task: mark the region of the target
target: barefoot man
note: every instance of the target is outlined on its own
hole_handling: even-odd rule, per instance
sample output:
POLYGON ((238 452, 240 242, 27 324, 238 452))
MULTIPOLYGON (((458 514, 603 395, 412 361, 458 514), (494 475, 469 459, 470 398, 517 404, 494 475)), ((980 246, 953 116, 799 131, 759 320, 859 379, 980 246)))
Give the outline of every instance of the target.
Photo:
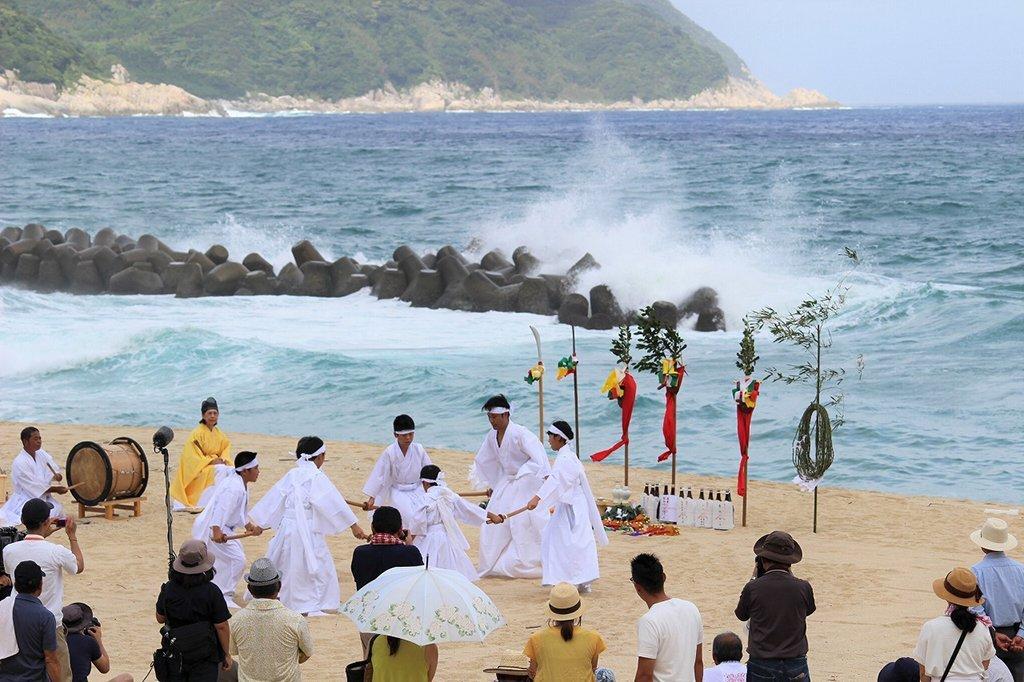
POLYGON ((218 429, 219 413, 218 404, 212 396, 202 402, 200 424, 191 432, 183 449, 178 469, 170 489, 171 496, 175 502, 175 511, 189 510, 193 511, 204 503, 203 494, 215 483, 216 464, 227 465, 230 457, 230 440, 218 429))

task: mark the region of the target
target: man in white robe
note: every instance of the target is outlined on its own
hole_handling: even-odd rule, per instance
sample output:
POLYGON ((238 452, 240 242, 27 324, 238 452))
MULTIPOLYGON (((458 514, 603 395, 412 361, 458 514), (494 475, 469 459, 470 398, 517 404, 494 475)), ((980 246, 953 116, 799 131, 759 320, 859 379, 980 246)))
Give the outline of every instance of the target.
POLYGON ((319 616, 340 609, 340 589, 334 561, 324 537, 349 529, 358 540, 367 538, 342 495, 321 469, 326 458, 326 447, 321 439, 309 435, 299 440, 296 452, 297 464, 250 510, 250 520, 263 529, 274 528, 277 532, 268 545, 267 556, 282 572, 282 587, 278 599, 291 610, 312 616, 319 616))
POLYGON ((460 521, 467 524, 502 523, 501 518, 492 512, 487 512, 477 505, 465 500, 447 486, 442 471, 435 465, 427 465, 421 471, 421 484, 425 494, 420 507, 415 513, 409 526, 415 537, 413 545, 417 547, 428 566, 455 570, 461 573, 469 580, 475 582, 478 578, 478 573, 468 555, 469 544, 459 525, 460 521))
MULTIPOLYGON (((528 429, 511 421, 510 406, 503 394, 491 398, 483 405, 493 430, 486 435, 474 461, 470 479, 488 486, 492 491, 488 507, 490 511, 509 513, 526 505, 539 489, 551 469, 542 444, 528 429)), ((541 578, 541 533, 548 515, 546 510, 536 509, 510 517, 506 523, 482 525, 480 533, 479 577, 541 578)))
POLYGON ((0 525, 11 526, 20 524, 22 507, 29 499, 41 498, 51 506, 50 519, 63 516, 63 506, 52 495, 65 493, 69 490, 59 483, 63 480, 60 467, 56 462, 42 447, 42 439, 39 430, 34 427, 26 427, 20 434, 23 447, 12 463, 10 479, 12 489, 8 500, 0 509, 0 525))
POLYGON ((597 546, 607 546, 608 539, 582 464, 569 444, 575 434, 566 421, 556 421, 547 429, 548 443, 557 456, 551 474, 527 505, 528 509, 555 507, 554 512, 543 531, 541 544, 543 570, 542 585, 548 586, 563 582, 571 583, 584 593, 589 592, 591 583, 599 577, 597 546))
POLYGON ((248 485, 258 479, 260 471, 256 452, 243 451, 234 456, 233 467, 217 464, 216 480, 204 511, 197 516, 192 529, 193 538, 204 541, 210 553, 215 557, 216 573, 212 582, 221 590, 229 608, 240 608, 235 599, 235 590, 247 566, 246 558, 241 542, 237 539, 227 539, 231 535, 245 531, 252 535, 262 534, 262 529, 248 520, 248 485))
POLYGON ((415 512, 423 504, 423 489, 420 480, 420 473, 423 467, 431 464, 431 460, 422 446, 414 441, 415 423, 409 415, 402 414, 395 418, 393 424, 395 442, 389 445, 379 457, 363 488, 363 493, 368 496, 363 508, 370 510, 376 506, 390 506, 398 509, 407 527, 415 512))

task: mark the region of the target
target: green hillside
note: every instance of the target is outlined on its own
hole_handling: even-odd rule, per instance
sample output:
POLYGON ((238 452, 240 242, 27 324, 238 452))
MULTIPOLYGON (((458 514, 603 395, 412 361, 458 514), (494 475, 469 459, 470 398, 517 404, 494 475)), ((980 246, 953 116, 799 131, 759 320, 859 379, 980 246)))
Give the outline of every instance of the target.
POLYGON ((400 89, 433 79, 495 89, 504 97, 609 101, 626 99, 685 98, 722 81, 739 60, 730 50, 662 0, 9 0, 54 30, 86 45, 102 63, 123 62, 136 80, 173 83, 204 97, 237 97, 253 91, 335 98, 365 94, 390 82, 400 89))
POLYGON ((6 0, 0 0, 0 69, 17 69, 22 80, 35 82, 52 83, 62 87, 75 82, 83 72, 97 77, 103 72, 99 63, 80 46, 73 41, 55 34, 40 20, 20 12, 6 0))

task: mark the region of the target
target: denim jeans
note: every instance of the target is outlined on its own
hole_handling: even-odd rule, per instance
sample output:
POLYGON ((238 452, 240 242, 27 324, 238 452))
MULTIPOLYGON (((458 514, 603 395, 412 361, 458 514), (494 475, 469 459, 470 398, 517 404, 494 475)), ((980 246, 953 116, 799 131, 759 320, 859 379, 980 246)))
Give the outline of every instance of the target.
POLYGON ((806 657, 785 659, 750 659, 747 664, 747 682, 810 682, 810 676, 806 657))

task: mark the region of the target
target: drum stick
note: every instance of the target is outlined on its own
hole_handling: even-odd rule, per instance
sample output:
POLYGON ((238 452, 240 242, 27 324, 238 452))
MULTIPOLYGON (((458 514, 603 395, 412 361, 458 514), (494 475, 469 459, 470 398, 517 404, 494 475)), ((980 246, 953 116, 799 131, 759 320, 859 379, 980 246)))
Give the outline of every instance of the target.
POLYGON ((47 462, 47 466, 52 473, 54 477, 58 476, 60 475, 59 471, 54 468, 49 462, 47 462))
POLYGON ((247 531, 239 534, 229 535, 225 536, 225 541, 236 540, 255 536, 255 534, 247 531))
POLYGON ((484 490, 485 491, 472 491, 456 493, 461 497, 484 497, 488 496, 488 491, 484 490))
POLYGON ((80 482, 75 484, 68 487, 67 490, 70 491, 75 489, 83 485, 85 485, 85 482, 80 482))
MULTIPOLYGON (((361 509, 365 509, 363 502, 357 502, 346 499, 346 503, 351 506, 361 509)), ((377 505, 372 505, 374 506, 369 507, 370 510, 379 508, 377 505)))
POLYGON ((524 512, 528 510, 528 506, 524 506, 509 513, 503 515, 506 520, 512 517, 524 512))

